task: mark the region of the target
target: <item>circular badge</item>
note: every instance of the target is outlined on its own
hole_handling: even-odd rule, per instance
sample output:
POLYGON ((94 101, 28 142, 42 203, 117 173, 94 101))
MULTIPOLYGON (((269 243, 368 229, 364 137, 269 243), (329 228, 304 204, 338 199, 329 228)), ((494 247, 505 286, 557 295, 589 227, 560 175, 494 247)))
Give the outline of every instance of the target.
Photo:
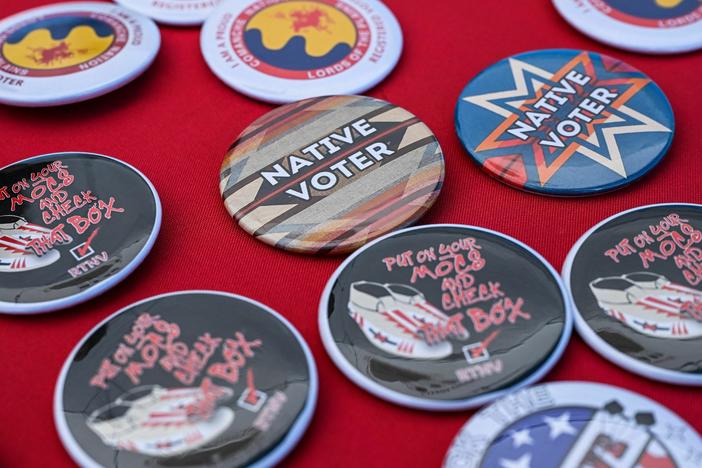
POLYGON ((690 51, 702 48, 702 3, 698 0, 643 0, 639 1, 621 0, 553 0, 554 5, 563 17, 575 28, 594 39, 615 47, 645 53, 674 53, 690 51))
POLYGON ((662 204, 642 207, 620 213, 601 222, 580 238, 567 257, 563 272, 565 283, 572 296, 576 312, 576 325, 581 336, 596 350, 617 364, 633 372, 655 379, 678 384, 702 385, 702 358, 699 351, 702 344, 702 205, 662 204))
POLYGON ((154 187, 138 170, 116 159, 90 153, 56 153, 31 158, 0 169, 0 313, 39 313, 65 308, 99 295, 125 278, 141 263, 153 246, 161 224, 161 205, 154 187))
POLYGON ((469 154, 489 174, 514 187, 544 195, 567 196, 594 195, 626 186, 649 172, 667 152, 673 137, 674 119, 671 107, 661 89, 645 75, 621 61, 593 52, 570 50, 543 50, 516 55, 501 61, 482 72, 463 89, 456 109, 455 122, 458 135, 469 154))
POLYGON ((545 375, 560 357, 570 336, 572 317, 560 278, 538 253, 516 240, 496 232, 476 227, 456 225, 429 225, 402 230, 379 239, 351 255, 332 276, 322 296, 319 311, 319 326, 325 348, 340 370, 358 385, 377 396, 401 405, 430 410, 455 410, 478 406, 516 388, 533 383, 545 375))
POLYGON ((0 103, 28 107, 60 105, 81 101, 105 94, 130 82, 147 69, 154 59, 160 46, 160 36, 157 27, 151 20, 131 11, 109 3, 77 2, 50 5, 25 11, 0 21, 0 103))
POLYGON ((304 253, 340 253, 349 251, 391 230, 411 224, 429 209, 438 195, 443 181, 443 156, 438 141, 429 128, 408 111, 381 100, 358 96, 332 96, 306 100, 280 107, 258 119, 245 130, 232 145, 222 166, 220 189, 227 209, 245 230, 258 239, 276 247, 304 253))
POLYGON ((702 465, 702 439, 696 431, 676 414, 658 403, 633 392, 609 385, 581 382, 557 382, 528 388, 501 399, 474 415, 461 430, 453 442, 444 461, 444 468, 490 468, 494 467, 515 468, 565 468, 588 467, 651 468, 695 467, 702 465))
POLYGON ((150 17, 159 22, 165 24, 189 26, 190 25, 198 25, 204 22, 221 0, 114 0, 119 4, 150 17))
POLYGON ((318 385, 316 369, 312 356, 302 337, 285 318, 263 305, 243 297, 220 292, 188 291, 149 298, 119 311, 98 325, 81 341, 68 358, 60 374, 54 397, 55 422, 63 444, 78 465, 86 467, 111 466, 145 467, 150 466, 275 466, 301 438, 314 412, 318 385))
POLYGON ((254 98, 276 103, 284 103, 321 95, 350 94, 362 93, 382 81, 395 67, 402 51, 402 33, 396 18, 382 2, 375 0, 269 0, 264 2, 249 0, 227 0, 220 5, 204 24, 201 36, 201 47, 206 61, 214 73, 228 85, 240 92, 254 98))

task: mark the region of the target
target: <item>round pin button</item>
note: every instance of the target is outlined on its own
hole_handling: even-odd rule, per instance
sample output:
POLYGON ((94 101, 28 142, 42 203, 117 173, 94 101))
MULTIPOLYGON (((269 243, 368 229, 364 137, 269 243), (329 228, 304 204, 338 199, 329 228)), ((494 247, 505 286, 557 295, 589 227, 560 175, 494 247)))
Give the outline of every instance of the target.
POLYGON ((702 344, 702 221, 702 205, 676 204, 661 204, 641 207, 620 213, 601 222, 580 238, 568 255, 562 274, 575 306, 577 328, 581 336, 596 350, 608 359, 632 372, 654 379, 677 384, 702 385, 702 362, 699 351, 702 344))
POLYGON ((226 0, 212 13, 203 26, 201 37, 202 53, 211 70, 225 83, 240 92, 254 98, 275 103, 285 103, 320 95, 359 94, 375 86, 392 71, 400 57, 403 39, 400 27, 392 12, 379 0, 272 0, 264 2, 249 0, 226 0))
POLYGON ((461 430, 453 442, 444 461, 444 468, 489 468, 493 467, 520 468, 535 467, 544 468, 607 467, 632 468, 695 467, 702 463, 702 438, 689 424, 667 408, 641 395, 613 386, 583 382, 556 382, 528 388, 502 398, 474 415, 461 430))
POLYGON ((702 48, 702 5, 699 0, 656 0, 640 1, 618 0, 553 0, 554 5, 559 12, 571 25, 584 34, 594 39, 612 46, 638 52, 660 54, 685 52, 702 48))
POLYGON ((106 156, 87 153, 55 153, 27 159, 0 169, 0 312, 20 314, 46 312, 69 307, 99 295, 125 278, 140 264, 152 248, 159 231, 161 220, 161 205, 155 189, 145 176, 128 164, 106 156))
POLYGON ((408 111, 382 100, 359 96, 331 96, 306 100, 280 107, 260 118, 246 128, 230 148, 222 166, 220 188, 227 210, 245 230, 259 240, 283 249, 306 253, 338 253, 347 252, 391 230, 411 224, 429 209, 438 195, 443 181, 443 156, 438 141, 429 128, 408 111))
POLYGON ((673 138, 674 119, 671 107, 661 89, 647 76, 619 60, 593 52, 570 50, 543 50, 517 55, 503 60, 485 70, 471 81, 462 91, 456 109, 455 121, 457 134, 473 159, 490 175, 511 186, 543 195, 570 196, 594 195, 623 187, 637 180, 653 169, 667 152, 673 138))
POLYGON ((131 9, 149 17, 163 24, 186 26, 198 25, 204 22, 221 0, 115 0, 118 3, 127 8, 131 9))
POLYGON ((113 4, 92 2, 54 4, 25 11, 0 21, 0 103, 12 105, 33 107, 61 105, 90 99, 107 93, 123 86, 142 74, 152 63, 160 47, 160 34, 154 22, 139 14, 113 4))
POLYGON ((403 230, 380 238, 351 255, 332 276, 325 289, 319 306, 319 325, 323 343, 332 360, 347 377, 370 393, 397 404, 428 410, 457 410, 481 405, 517 388, 533 383, 545 375, 560 357, 570 336, 573 318, 559 276, 539 254, 517 240, 484 228, 456 225, 428 225, 403 230))
POLYGON ((62 369, 54 396, 55 423, 64 446, 78 465, 86 467, 111 466, 273 466, 284 458, 301 438, 311 419, 316 402, 318 383, 314 360, 304 340, 286 319, 266 306, 241 296, 211 291, 187 291, 153 297, 132 305, 114 314, 95 327, 74 349, 62 369))

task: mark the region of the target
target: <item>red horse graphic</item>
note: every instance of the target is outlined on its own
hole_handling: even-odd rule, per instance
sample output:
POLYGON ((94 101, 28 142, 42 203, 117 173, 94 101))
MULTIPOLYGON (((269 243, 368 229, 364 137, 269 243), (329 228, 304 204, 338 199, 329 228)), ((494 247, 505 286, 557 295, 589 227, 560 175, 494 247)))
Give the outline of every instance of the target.
POLYGON ((55 46, 48 48, 30 48, 32 55, 27 56, 38 64, 46 65, 50 65, 56 62, 73 57, 74 52, 70 50, 69 44, 64 41, 55 46))

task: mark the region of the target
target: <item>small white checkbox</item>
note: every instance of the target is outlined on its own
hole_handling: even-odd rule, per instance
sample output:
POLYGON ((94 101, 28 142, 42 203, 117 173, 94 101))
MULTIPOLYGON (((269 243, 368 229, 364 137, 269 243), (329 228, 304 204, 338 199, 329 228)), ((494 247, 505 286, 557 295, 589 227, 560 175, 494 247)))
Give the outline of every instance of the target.
POLYGON ((250 403, 249 400, 251 392, 250 389, 247 388, 241 395, 237 402, 238 406, 239 406, 252 412, 258 412, 265 402, 267 398, 267 394, 261 391, 255 390, 256 399, 256 403, 250 403))
POLYGON ((95 252, 93 248, 89 246, 87 250, 85 251, 84 255, 81 255, 81 251, 87 243, 83 243, 71 249, 70 252, 73 255, 76 260, 80 261, 94 254, 95 252))
POLYGON ((469 364, 473 364, 485 361, 489 359, 490 355, 486 347, 483 347, 483 342, 478 342, 463 346, 462 350, 466 359, 469 364), (477 348, 481 351, 478 353, 474 352, 477 348))

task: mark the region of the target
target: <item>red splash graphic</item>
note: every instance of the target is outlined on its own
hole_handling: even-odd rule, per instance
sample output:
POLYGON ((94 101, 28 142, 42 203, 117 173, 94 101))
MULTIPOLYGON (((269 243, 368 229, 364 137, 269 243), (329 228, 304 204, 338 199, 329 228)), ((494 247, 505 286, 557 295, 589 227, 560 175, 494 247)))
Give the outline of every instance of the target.
POLYGON ((70 49, 69 44, 63 41, 56 46, 49 48, 31 48, 33 55, 27 56, 39 64, 46 65, 50 65, 57 61, 58 61, 70 58, 75 54, 70 49))
POLYGON ((326 24, 334 22, 329 17, 327 13, 315 8, 315 9, 307 11, 303 10, 293 11, 290 15, 293 20, 292 27, 296 33, 304 28, 311 27, 319 31, 328 31, 326 24))

